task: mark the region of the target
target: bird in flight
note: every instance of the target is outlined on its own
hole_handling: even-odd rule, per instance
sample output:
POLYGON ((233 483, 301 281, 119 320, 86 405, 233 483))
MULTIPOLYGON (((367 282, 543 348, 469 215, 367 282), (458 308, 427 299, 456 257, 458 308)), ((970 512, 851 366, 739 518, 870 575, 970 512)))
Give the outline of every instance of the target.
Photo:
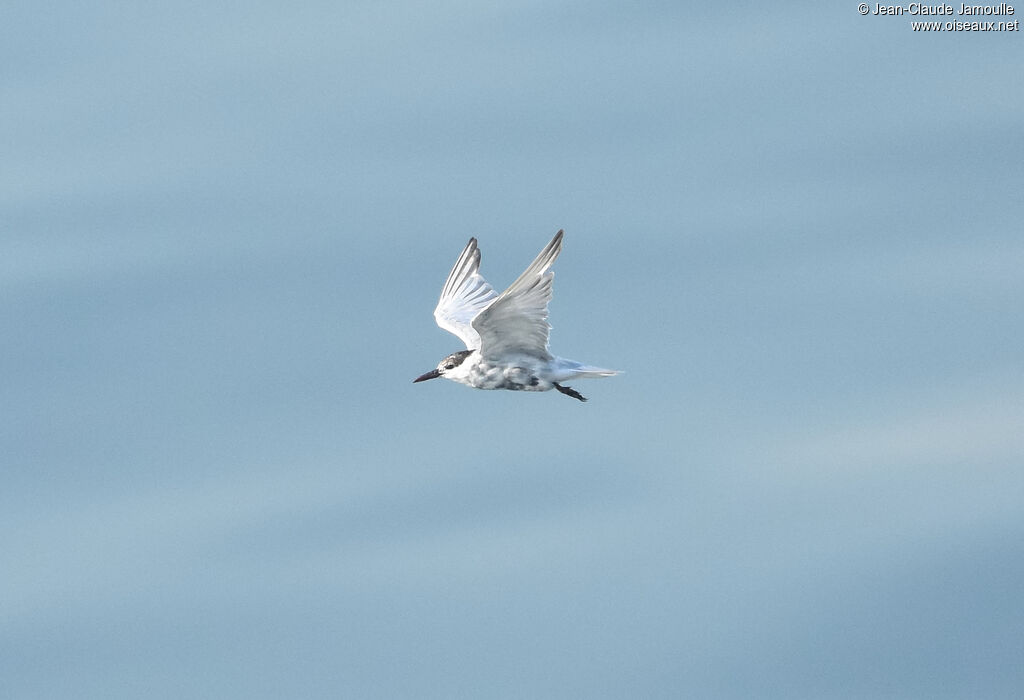
POLYGON ((561 383, 577 379, 612 376, 619 372, 586 365, 551 355, 548 350, 548 304, 552 296, 553 272, 550 268, 561 251, 563 231, 559 231, 528 267, 500 296, 479 273, 481 255, 475 238, 471 238, 449 274, 434 313, 437 324, 460 338, 468 348, 447 356, 432 370, 415 379, 413 383, 441 377, 480 389, 498 389, 532 391, 547 391, 553 388, 580 401, 587 401, 579 392, 561 383))

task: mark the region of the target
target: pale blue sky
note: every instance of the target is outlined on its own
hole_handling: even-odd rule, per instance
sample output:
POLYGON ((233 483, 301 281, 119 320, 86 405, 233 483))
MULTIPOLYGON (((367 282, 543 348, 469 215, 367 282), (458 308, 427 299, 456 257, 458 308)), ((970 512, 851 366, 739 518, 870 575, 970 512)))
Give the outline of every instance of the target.
POLYGON ((542 697, 1012 698, 1024 687, 1024 236, 1024 53, 1019 33, 913 33, 908 17, 860 17, 855 3, 618 4, 614 3, 179 3, 159 9, 129 3, 10 4, 0 20, 0 453, 0 695, 13 698, 542 697), (450 382, 410 383, 458 345, 430 316, 443 279, 470 235, 480 239, 484 273, 497 289, 509 284, 560 227, 567 231, 551 309, 555 353, 627 373, 578 385, 588 404, 559 395, 473 391, 450 382))

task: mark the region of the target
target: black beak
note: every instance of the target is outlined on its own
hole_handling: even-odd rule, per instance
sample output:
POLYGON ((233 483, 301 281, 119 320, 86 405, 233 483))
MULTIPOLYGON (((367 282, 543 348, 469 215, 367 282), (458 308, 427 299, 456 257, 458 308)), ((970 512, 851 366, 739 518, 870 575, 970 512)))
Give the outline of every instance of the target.
POLYGON ((439 377, 440 373, 438 369, 435 368, 413 380, 413 383, 415 383, 439 377))

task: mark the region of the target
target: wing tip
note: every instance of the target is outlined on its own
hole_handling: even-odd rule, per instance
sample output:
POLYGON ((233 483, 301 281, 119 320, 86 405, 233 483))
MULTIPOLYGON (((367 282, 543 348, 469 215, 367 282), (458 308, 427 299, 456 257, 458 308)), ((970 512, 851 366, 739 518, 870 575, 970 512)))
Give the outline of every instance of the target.
POLYGON ((549 246, 550 249, 560 250, 562 241, 564 234, 564 229, 559 229, 553 238, 549 246))

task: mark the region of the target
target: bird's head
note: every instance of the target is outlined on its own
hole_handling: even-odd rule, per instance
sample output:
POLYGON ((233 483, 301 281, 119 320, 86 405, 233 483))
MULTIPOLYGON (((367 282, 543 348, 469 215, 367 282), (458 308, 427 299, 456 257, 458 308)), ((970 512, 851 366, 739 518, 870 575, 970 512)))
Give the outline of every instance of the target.
POLYGON ((461 366, 465 359, 474 351, 470 350, 458 351, 447 356, 438 364, 436 368, 414 379, 413 382, 415 383, 443 376, 461 366))

